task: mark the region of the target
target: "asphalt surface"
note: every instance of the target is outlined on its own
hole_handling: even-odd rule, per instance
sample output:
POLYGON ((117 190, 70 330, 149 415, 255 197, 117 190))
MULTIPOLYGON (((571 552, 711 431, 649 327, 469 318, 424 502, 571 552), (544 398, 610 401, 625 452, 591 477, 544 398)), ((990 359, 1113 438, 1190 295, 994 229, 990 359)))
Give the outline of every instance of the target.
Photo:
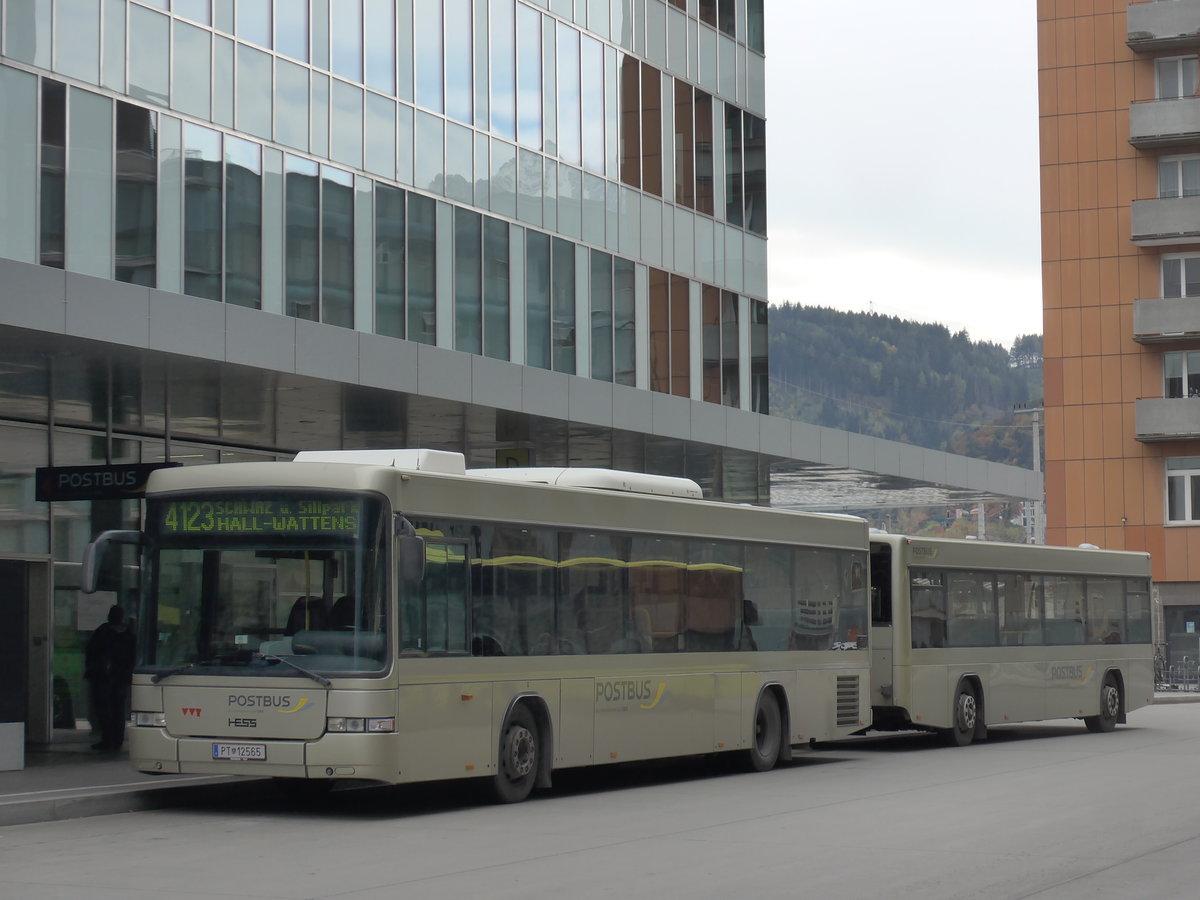
MULTIPOLYGON (((231 791, 261 790, 266 781, 241 777, 182 775, 148 775, 132 770, 126 752, 102 753, 90 749, 90 737, 81 733, 74 738, 45 747, 26 750, 24 770, 0 771, 0 826, 36 823, 171 807, 180 803, 202 801, 206 794, 216 798, 231 791)), ((1200 692, 1156 693, 1155 704, 1200 702, 1200 692)))

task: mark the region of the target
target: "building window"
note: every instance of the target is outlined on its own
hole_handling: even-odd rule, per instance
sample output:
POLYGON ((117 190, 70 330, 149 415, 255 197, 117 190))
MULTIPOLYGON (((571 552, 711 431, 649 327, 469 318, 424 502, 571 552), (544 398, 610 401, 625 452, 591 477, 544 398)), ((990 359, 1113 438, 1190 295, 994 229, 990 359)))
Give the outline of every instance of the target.
POLYGON ((690 398, 690 291, 688 279, 651 268, 649 279, 650 345, 650 390, 690 398))
POLYGON ((1200 351, 1181 351, 1163 353, 1164 375, 1164 398, 1200 397, 1200 351))
POLYGON ((1177 99, 1195 96, 1197 89, 1197 57, 1190 56, 1156 60, 1156 99, 1177 99))
POLYGON ((40 233, 39 260, 42 265, 64 269, 65 253, 65 221, 66 87, 60 83, 45 79, 42 82, 42 109, 40 163, 40 233))
POLYGON ((114 275, 116 280, 153 287, 156 283, 157 177, 157 114, 149 110, 118 101, 116 111, 115 227, 115 260, 114 275))
POLYGON ((1159 198, 1165 199, 1196 196, 1200 194, 1200 156, 1160 158, 1158 169, 1159 198))
POLYGON ((1171 254, 1161 257, 1161 264, 1162 298, 1200 297, 1200 254, 1171 254))
POLYGON ((1186 457, 1184 458, 1167 458, 1166 463, 1166 502, 1168 523, 1200 523, 1200 457, 1186 457))

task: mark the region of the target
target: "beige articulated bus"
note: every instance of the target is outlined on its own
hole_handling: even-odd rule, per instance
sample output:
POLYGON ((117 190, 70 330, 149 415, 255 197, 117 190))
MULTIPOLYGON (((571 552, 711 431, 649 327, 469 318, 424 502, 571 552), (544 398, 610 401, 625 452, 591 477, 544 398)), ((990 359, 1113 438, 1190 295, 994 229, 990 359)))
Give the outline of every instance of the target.
POLYGON ((986 736, 987 725, 1080 717, 1091 731, 1109 731, 1131 711, 1153 700, 1153 650, 1151 641, 1150 564, 1148 554, 872 534, 871 541, 872 620, 870 639, 873 725, 879 729, 935 728, 961 746, 986 736))
POLYGON ((705 502, 693 481, 600 470, 466 470, 461 454, 403 450, 302 453, 293 461, 185 467, 156 471, 148 481, 143 532, 106 532, 89 549, 84 578, 93 582, 106 543, 140 543, 142 574, 138 664, 132 690, 131 759, 140 771, 239 774, 315 780, 358 779, 394 783, 473 777, 487 778, 500 800, 519 801, 561 768, 734 751, 753 769, 769 769, 796 745, 848 736, 870 725, 868 531, 864 520, 705 502))

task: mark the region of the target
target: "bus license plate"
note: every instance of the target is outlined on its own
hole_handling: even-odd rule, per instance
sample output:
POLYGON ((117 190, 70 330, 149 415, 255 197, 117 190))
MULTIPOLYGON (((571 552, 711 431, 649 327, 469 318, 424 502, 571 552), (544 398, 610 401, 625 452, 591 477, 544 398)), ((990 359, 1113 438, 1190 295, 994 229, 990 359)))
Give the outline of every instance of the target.
POLYGON ((212 743, 212 759, 265 761, 267 757, 266 744, 244 743, 212 743))

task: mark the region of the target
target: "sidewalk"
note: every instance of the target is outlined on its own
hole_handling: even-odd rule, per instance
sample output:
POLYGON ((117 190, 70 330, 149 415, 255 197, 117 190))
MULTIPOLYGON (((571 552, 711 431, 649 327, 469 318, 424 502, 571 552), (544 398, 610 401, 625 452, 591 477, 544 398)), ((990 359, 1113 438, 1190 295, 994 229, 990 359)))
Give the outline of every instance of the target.
MULTIPOLYGON (((127 752, 100 753, 90 749, 90 738, 83 731, 75 739, 25 751, 25 770, 0 771, 0 826, 79 818, 166 807, 179 802, 181 793, 217 789, 238 783, 252 784, 260 780, 233 776, 166 775, 154 776, 140 773, 131 769, 127 752)), ((1155 693, 1155 703, 1200 703, 1200 692, 1171 691, 1155 693)))

